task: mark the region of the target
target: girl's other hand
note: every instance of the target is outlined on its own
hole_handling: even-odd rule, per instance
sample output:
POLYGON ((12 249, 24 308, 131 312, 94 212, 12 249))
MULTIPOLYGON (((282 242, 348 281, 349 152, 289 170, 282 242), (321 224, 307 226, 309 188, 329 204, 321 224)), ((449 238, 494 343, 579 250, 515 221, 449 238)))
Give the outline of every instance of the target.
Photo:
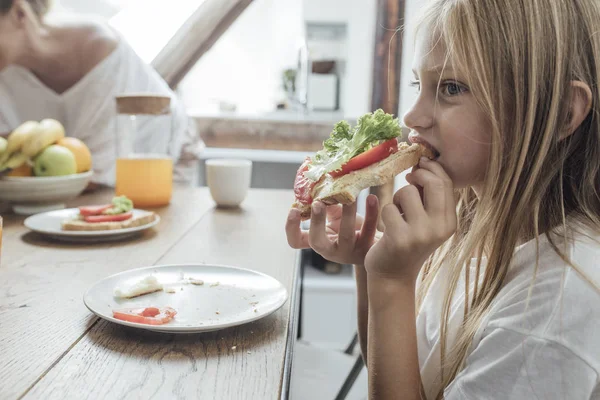
POLYGON ((327 206, 320 202, 312 203, 310 231, 301 230, 300 210, 294 209, 290 210, 286 224, 286 234, 289 245, 295 249, 311 248, 327 260, 343 264, 351 264, 364 265, 365 256, 376 240, 376 231, 378 216, 378 200, 376 196, 368 195, 365 217, 357 215, 356 204, 327 206))
POLYGON ((416 281, 420 269, 429 256, 455 232, 457 226, 456 205, 452 181, 438 162, 423 158, 420 163, 406 178, 409 184, 396 192, 392 203, 385 206, 382 211, 382 221, 385 227, 382 238, 371 248, 366 256, 365 265, 370 276, 377 277, 416 281))

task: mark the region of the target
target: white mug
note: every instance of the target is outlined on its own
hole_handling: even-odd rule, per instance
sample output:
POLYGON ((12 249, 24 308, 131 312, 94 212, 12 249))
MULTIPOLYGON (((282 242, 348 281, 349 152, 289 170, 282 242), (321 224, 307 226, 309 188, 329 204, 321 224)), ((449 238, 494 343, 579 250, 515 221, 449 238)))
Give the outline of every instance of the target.
POLYGON ((245 198, 250 187, 252 170, 252 161, 243 159, 208 159, 206 162, 206 178, 210 193, 217 206, 224 207, 236 207, 240 205, 245 198))

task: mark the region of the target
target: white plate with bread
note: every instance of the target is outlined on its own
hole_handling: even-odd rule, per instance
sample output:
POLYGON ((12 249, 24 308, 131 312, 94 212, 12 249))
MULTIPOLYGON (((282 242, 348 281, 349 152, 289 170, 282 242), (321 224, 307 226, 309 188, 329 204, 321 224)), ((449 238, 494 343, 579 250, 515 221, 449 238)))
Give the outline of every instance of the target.
POLYGON ((83 221, 78 220, 79 208, 71 208, 69 209, 57 210, 36 214, 25 219, 24 224, 27 228, 35 232, 55 239, 68 241, 81 242, 90 242, 109 241, 120 240, 140 233, 140 232, 153 227, 159 223, 160 219, 159 215, 151 211, 136 209, 131 210, 133 214, 131 218, 125 221, 88 224, 83 221))

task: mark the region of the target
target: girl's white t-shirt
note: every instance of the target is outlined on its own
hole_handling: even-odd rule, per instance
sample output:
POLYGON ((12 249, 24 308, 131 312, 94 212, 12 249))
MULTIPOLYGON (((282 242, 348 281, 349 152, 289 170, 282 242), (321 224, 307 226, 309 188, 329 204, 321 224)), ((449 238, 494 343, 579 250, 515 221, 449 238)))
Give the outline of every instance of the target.
MULTIPOLYGON (((474 337, 465 367, 443 393, 446 400, 463 399, 600 399, 600 293, 596 288, 558 256, 545 236, 539 239, 539 257, 538 270, 534 281, 536 262, 536 244, 534 240, 517 248, 513 265, 506 279, 506 283, 494 300, 490 310, 474 337)), ((422 378, 426 386, 427 399, 433 399, 440 388, 440 344, 439 340, 441 308, 447 280, 442 270, 436 278, 425 299, 417 318, 418 351, 422 378)), ((576 234, 569 243, 567 253, 572 261, 596 287, 600 287, 600 233, 590 234, 576 234)), ((449 330, 450 345, 463 320, 463 311, 465 284, 463 279, 453 299, 449 330)))
POLYGON ((81 139, 90 148, 93 158, 94 182, 112 186, 115 179, 116 147, 117 140, 115 96, 125 94, 157 94, 171 96, 172 140, 152 140, 156 135, 164 134, 164 127, 148 124, 139 129, 140 137, 136 139, 147 144, 147 151, 164 154, 169 152, 175 161, 174 176, 175 180, 191 182, 194 177, 196 161, 204 146, 197 132, 192 119, 187 116, 185 108, 165 82, 153 68, 142 60, 124 38, 120 37, 117 47, 78 82, 64 93, 60 94, 45 86, 30 70, 12 64, 0 72, 0 134, 9 133, 25 121, 52 118, 61 122, 65 127, 67 135, 81 139))

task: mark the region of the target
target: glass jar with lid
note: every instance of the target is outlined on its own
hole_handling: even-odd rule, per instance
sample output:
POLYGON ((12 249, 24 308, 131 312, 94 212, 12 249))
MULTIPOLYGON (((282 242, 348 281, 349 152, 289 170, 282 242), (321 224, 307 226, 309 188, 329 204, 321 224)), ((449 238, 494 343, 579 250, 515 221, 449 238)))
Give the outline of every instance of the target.
POLYGON ((173 120, 170 106, 171 100, 169 96, 146 94, 129 94, 116 97, 117 112, 116 133, 116 144, 117 154, 115 192, 117 196, 124 195, 131 199, 136 207, 154 207, 168 205, 172 196, 173 174, 173 164, 171 146, 173 131, 173 120))

